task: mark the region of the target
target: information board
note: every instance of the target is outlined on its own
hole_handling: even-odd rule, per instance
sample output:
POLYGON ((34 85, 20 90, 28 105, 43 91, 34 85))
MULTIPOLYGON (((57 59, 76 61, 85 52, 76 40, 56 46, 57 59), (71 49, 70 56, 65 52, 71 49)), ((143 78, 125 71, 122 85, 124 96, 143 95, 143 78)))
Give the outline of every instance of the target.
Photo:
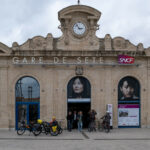
POLYGON ((118 107, 118 126, 139 126, 139 104, 119 104, 118 107))

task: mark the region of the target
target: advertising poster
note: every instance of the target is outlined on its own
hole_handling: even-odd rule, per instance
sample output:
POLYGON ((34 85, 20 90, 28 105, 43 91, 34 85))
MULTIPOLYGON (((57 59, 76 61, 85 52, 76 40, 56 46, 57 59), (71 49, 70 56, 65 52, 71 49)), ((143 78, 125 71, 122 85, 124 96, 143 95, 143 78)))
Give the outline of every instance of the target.
POLYGON ((118 101, 139 101, 140 99, 140 87, 138 81, 134 78, 130 77, 126 77, 124 78, 119 82, 118 89, 118 101))
POLYGON ((118 126, 139 126, 139 104, 119 104, 118 107, 118 126))
POLYGON ((89 82, 86 78, 78 76, 77 76, 73 78, 69 81, 67 89, 68 95, 67 94, 68 100, 68 102, 71 103, 87 103, 91 101, 91 87, 89 82))

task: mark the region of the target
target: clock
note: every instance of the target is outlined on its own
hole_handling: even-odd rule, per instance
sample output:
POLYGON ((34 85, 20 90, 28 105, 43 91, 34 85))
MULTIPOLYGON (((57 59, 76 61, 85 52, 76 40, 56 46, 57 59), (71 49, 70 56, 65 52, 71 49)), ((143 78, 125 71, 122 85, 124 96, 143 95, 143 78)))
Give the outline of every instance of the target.
POLYGON ((81 22, 76 22, 73 26, 73 31, 77 36, 81 36, 84 35, 85 31, 86 33, 86 28, 85 24, 84 24, 81 22))

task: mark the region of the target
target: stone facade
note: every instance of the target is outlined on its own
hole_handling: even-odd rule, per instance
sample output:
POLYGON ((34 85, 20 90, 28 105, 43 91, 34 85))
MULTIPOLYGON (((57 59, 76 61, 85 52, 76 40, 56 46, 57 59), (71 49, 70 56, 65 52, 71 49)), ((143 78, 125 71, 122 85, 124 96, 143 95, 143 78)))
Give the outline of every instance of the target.
POLYGON ((62 122, 63 126, 66 126, 67 105, 67 87, 69 80, 77 75, 80 75, 88 79, 91 85, 91 108, 96 110, 98 113, 96 118, 100 118, 106 112, 106 104, 113 104, 113 126, 118 128, 118 83, 123 77, 130 76, 136 78, 140 84, 140 101, 141 106, 140 115, 140 127, 150 127, 150 98, 150 47, 145 49, 140 42, 137 46, 122 37, 118 37, 112 38, 108 33, 104 38, 100 38, 95 35, 96 30, 100 30, 97 23, 101 15, 101 13, 93 8, 82 5, 74 5, 63 9, 58 12, 58 18, 60 22, 60 28, 63 34, 60 38, 53 38, 52 34, 49 33, 46 37, 38 36, 28 40, 24 44, 20 45, 15 41, 10 48, 2 43, 0 43, 0 121, 0 128, 15 128, 16 103, 15 96, 15 87, 16 83, 21 77, 28 76, 34 77, 40 83, 40 117, 44 120, 49 120, 54 115, 62 122), (72 27, 77 20, 83 21, 86 26, 86 30, 84 36, 82 37, 74 35, 72 27), (128 55, 134 57, 135 61, 134 65, 118 65, 118 55, 128 55))

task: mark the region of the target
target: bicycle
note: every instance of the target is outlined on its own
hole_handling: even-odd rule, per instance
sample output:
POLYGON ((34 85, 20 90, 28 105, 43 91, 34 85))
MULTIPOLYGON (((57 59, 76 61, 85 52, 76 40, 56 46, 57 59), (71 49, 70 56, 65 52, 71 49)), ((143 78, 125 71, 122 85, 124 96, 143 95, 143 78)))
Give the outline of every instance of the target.
POLYGON ((57 135, 62 133, 62 129, 59 125, 51 123, 49 123, 45 121, 40 120, 42 121, 39 122, 38 120, 38 126, 35 131, 34 133, 36 136, 42 133, 45 133, 47 136, 48 133, 52 135, 53 136, 57 136, 57 135))
POLYGON ((31 132, 36 136, 37 136, 35 133, 35 131, 38 132, 40 131, 37 131, 37 128, 35 123, 31 122, 29 125, 24 122, 26 121, 22 121, 20 126, 17 131, 18 136, 19 135, 22 135, 26 132, 24 131, 29 131, 30 135, 29 133, 30 136, 31 132))
POLYGON ((103 121, 99 121, 98 126, 98 130, 101 131, 105 131, 107 133, 111 132, 110 131, 110 123, 104 119, 100 119, 103 121))

